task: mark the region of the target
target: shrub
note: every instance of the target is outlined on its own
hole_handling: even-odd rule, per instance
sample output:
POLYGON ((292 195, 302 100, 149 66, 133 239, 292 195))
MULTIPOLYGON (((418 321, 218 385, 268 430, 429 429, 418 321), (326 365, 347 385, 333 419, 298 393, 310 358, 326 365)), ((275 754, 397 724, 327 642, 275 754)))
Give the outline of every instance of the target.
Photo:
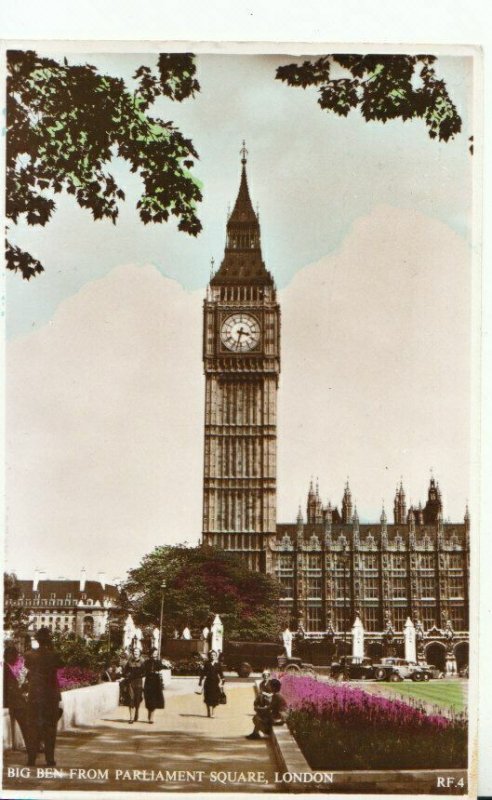
POLYGON ((172 662, 172 670, 174 675, 189 676, 199 676, 203 669, 204 660, 197 656, 193 657, 194 658, 179 659, 172 662))
POLYGON ((89 669, 71 666, 73 667, 64 667, 58 670, 57 673, 58 686, 62 692, 68 690, 97 684, 99 680, 99 673, 89 669))
POLYGON ((283 675, 282 680, 282 693, 290 708, 288 725, 311 767, 317 770, 436 769, 463 768, 467 766, 467 725, 463 719, 451 719, 438 715, 430 715, 403 702, 372 695, 353 687, 322 683, 312 678, 283 675))
MULTIPOLYGON (((86 686, 97 684, 99 680, 99 673, 90 669, 73 666, 68 666, 57 669, 57 681, 61 692, 86 686)), ((24 659, 21 655, 13 666, 12 670, 21 685, 25 683, 27 672, 24 659)))

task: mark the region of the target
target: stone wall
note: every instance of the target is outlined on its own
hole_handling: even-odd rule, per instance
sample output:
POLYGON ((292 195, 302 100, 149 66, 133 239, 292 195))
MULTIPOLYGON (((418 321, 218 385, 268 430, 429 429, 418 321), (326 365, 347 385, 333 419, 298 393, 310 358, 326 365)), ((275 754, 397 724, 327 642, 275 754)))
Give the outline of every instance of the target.
MULTIPOLYGON (((86 725, 99 718, 104 714, 113 710, 119 705, 119 683, 102 683, 97 685, 70 690, 62 693, 62 703, 63 713, 58 725, 58 730, 62 731, 74 727, 86 725)), ((9 711, 4 710, 3 723, 3 745, 4 749, 12 747, 12 735, 9 711)), ((16 741, 19 746, 22 741, 22 736, 16 724, 16 741)))

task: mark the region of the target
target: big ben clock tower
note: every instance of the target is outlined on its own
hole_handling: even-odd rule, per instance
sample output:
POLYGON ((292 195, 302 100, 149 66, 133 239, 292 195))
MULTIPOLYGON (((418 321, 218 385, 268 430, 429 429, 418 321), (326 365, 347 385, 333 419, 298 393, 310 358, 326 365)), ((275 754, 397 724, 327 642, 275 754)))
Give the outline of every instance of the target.
POLYGON ((228 220, 225 253, 220 268, 210 281, 204 305, 203 354, 205 377, 205 439, 204 462, 203 542, 243 555, 251 569, 272 572, 271 545, 276 537, 276 477, 277 393, 280 368, 280 310, 276 298, 275 284, 262 259, 259 220, 250 200, 246 171, 247 153, 243 142, 241 183, 234 208, 228 220))

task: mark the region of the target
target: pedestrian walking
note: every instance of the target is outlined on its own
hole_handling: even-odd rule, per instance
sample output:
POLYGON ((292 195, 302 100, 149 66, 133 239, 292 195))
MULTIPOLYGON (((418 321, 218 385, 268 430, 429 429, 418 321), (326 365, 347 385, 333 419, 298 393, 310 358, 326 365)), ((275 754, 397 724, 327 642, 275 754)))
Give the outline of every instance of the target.
POLYGON ((211 650, 205 663, 199 681, 199 687, 203 686, 203 696, 204 702, 207 708, 207 717, 214 717, 214 710, 216 706, 223 702, 224 694, 223 688, 224 684, 224 677, 222 667, 219 661, 216 651, 211 650))
POLYGON ((11 726, 12 749, 16 749, 16 723, 19 725, 26 748, 29 753, 28 744, 29 730, 27 712, 27 693, 23 691, 23 687, 27 687, 25 683, 22 685, 14 668, 18 660, 19 656, 17 649, 14 645, 6 645, 4 652, 3 683, 3 707, 9 710, 11 726))
POLYGON ((144 699, 148 714, 148 720, 149 724, 153 724, 153 715, 155 709, 163 709, 165 705, 161 670, 164 669, 164 665, 157 656, 157 648, 152 648, 148 658, 145 662, 144 667, 144 675, 145 679, 144 686, 144 699))
POLYGON ((128 706, 129 712, 129 723, 138 722, 139 709, 142 699, 144 667, 144 661, 141 655, 141 651, 139 647, 133 647, 131 654, 123 669, 123 679, 122 683, 124 704, 128 706))
POLYGON ((48 628, 43 627, 34 635, 40 647, 26 654, 25 661, 27 672, 28 690, 27 713, 29 731, 27 744, 28 752, 28 765, 34 766, 41 742, 43 740, 46 765, 56 767, 55 756, 56 733, 58 721, 62 713, 61 704, 61 694, 58 686, 57 671, 62 665, 61 657, 53 648, 51 634, 48 628))

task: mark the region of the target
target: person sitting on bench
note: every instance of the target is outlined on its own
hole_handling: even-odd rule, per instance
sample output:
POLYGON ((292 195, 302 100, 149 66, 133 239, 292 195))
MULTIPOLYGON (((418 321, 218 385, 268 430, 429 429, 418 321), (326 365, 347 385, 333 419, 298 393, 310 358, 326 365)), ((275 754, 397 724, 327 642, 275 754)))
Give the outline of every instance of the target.
POLYGON ((256 707, 256 713, 253 718, 254 728, 253 732, 244 738, 251 739, 260 739, 262 733, 270 736, 273 726, 281 725, 285 722, 287 714, 287 702, 280 692, 281 684, 279 680, 274 678, 270 680, 271 699, 266 701, 265 705, 256 707))

